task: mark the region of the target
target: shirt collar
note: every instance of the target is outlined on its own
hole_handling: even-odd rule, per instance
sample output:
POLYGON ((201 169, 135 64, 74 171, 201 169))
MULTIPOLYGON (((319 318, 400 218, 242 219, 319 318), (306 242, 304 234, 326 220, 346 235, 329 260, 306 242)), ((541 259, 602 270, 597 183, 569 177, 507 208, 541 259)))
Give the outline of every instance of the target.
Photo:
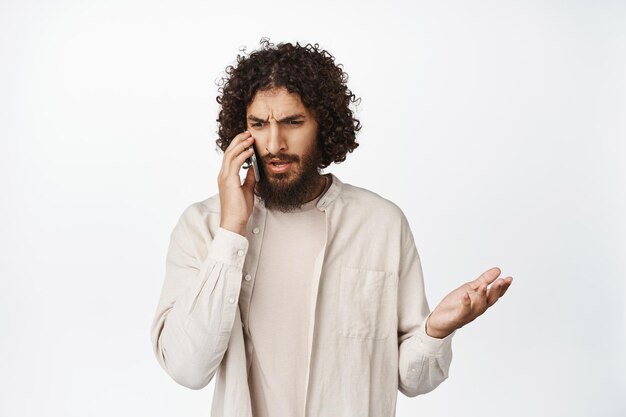
POLYGON ((325 211, 328 206, 335 200, 340 193, 343 187, 343 184, 334 174, 330 173, 326 175, 328 175, 332 181, 328 189, 320 199, 316 206, 320 211, 325 211))

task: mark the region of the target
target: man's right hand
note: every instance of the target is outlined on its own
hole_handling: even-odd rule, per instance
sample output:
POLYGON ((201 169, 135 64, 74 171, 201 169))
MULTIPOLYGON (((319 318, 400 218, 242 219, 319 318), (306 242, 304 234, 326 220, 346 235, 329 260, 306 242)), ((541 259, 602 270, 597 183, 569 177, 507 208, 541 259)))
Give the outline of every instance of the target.
POLYGON ((218 176, 218 185, 220 198, 221 214, 220 227, 245 236, 246 226, 253 209, 254 199, 254 187, 256 182, 252 166, 248 171, 242 186, 239 173, 244 161, 253 154, 253 139, 250 132, 246 131, 235 136, 225 151, 220 172, 218 176))

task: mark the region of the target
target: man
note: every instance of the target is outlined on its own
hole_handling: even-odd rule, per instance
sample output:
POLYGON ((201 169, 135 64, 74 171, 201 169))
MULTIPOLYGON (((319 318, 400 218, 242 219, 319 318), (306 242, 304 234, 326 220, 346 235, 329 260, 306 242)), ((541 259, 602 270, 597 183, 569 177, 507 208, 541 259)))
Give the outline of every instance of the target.
POLYGON ((360 126, 347 105, 355 98, 345 85, 347 75, 333 62, 335 58, 315 45, 270 44, 262 39, 263 47, 244 58, 238 56, 238 66, 230 69, 222 91, 218 145, 225 151, 218 179, 219 194, 186 207, 173 231, 167 256, 165 281, 152 328, 153 347, 159 363, 176 382, 195 390, 205 387, 217 373, 211 416, 286 417, 394 416, 398 389, 409 397, 432 391, 447 377, 451 359, 451 339, 456 330, 479 316, 505 293, 513 278, 498 278, 500 270, 496 267, 449 293, 431 313, 425 295, 420 259, 405 215, 395 204, 370 191, 343 183, 335 175, 319 173, 332 162, 340 162, 358 146, 354 137, 360 126), (250 167, 242 184, 238 172, 256 150, 261 178, 258 183, 250 167))

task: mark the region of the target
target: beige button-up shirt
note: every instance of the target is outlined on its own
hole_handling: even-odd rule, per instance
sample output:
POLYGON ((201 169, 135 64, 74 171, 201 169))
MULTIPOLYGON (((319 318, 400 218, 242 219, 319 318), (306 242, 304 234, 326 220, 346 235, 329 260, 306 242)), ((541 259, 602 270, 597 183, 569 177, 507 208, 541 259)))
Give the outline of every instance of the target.
MULTIPOLYGON (((333 183, 316 205, 326 214, 326 237, 324 247, 316 261, 311 283, 306 387, 302 415, 306 417, 371 417, 394 416, 398 390, 410 397, 431 391, 447 378, 452 357, 451 342, 454 333, 441 340, 427 336, 424 328, 429 309, 425 295, 420 260, 407 219, 395 204, 370 191, 344 183, 331 173, 333 183)), ((194 389, 204 388, 216 375, 211 417, 252 417, 247 379, 251 359, 242 338, 249 321, 249 309, 262 242, 267 210, 257 196, 245 238, 219 227, 220 215, 219 194, 185 208, 170 236, 164 284, 151 329, 151 338, 156 358, 165 371, 179 384, 194 389)))

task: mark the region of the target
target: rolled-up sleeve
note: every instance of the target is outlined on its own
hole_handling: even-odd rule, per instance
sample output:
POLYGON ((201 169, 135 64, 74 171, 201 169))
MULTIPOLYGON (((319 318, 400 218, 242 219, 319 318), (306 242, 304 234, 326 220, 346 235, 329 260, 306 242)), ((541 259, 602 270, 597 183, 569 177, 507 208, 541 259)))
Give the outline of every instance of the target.
POLYGON ((398 390, 407 396, 412 397, 432 391, 447 378, 452 358, 451 340, 455 332, 442 339, 432 337, 425 333, 426 318, 431 314, 425 294, 423 275, 420 259, 413 237, 406 218, 402 215, 402 258, 400 259, 398 297, 398 319, 399 379, 398 390))
POLYGON ((192 216, 198 216, 198 208, 192 205, 182 214, 172 232, 166 258, 165 278, 157 308, 151 327, 151 340, 154 352, 160 365, 177 383, 192 389, 201 389, 211 381, 225 353, 237 311, 243 265, 248 248, 248 241, 245 237, 219 227, 212 238, 198 238, 197 231, 190 230, 191 225, 207 227, 201 222, 193 220, 192 216), (207 254, 204 260, 198 255, 203 252, 207 254), (203 251, 198 249, 198 245, 206 245, 203 251))

